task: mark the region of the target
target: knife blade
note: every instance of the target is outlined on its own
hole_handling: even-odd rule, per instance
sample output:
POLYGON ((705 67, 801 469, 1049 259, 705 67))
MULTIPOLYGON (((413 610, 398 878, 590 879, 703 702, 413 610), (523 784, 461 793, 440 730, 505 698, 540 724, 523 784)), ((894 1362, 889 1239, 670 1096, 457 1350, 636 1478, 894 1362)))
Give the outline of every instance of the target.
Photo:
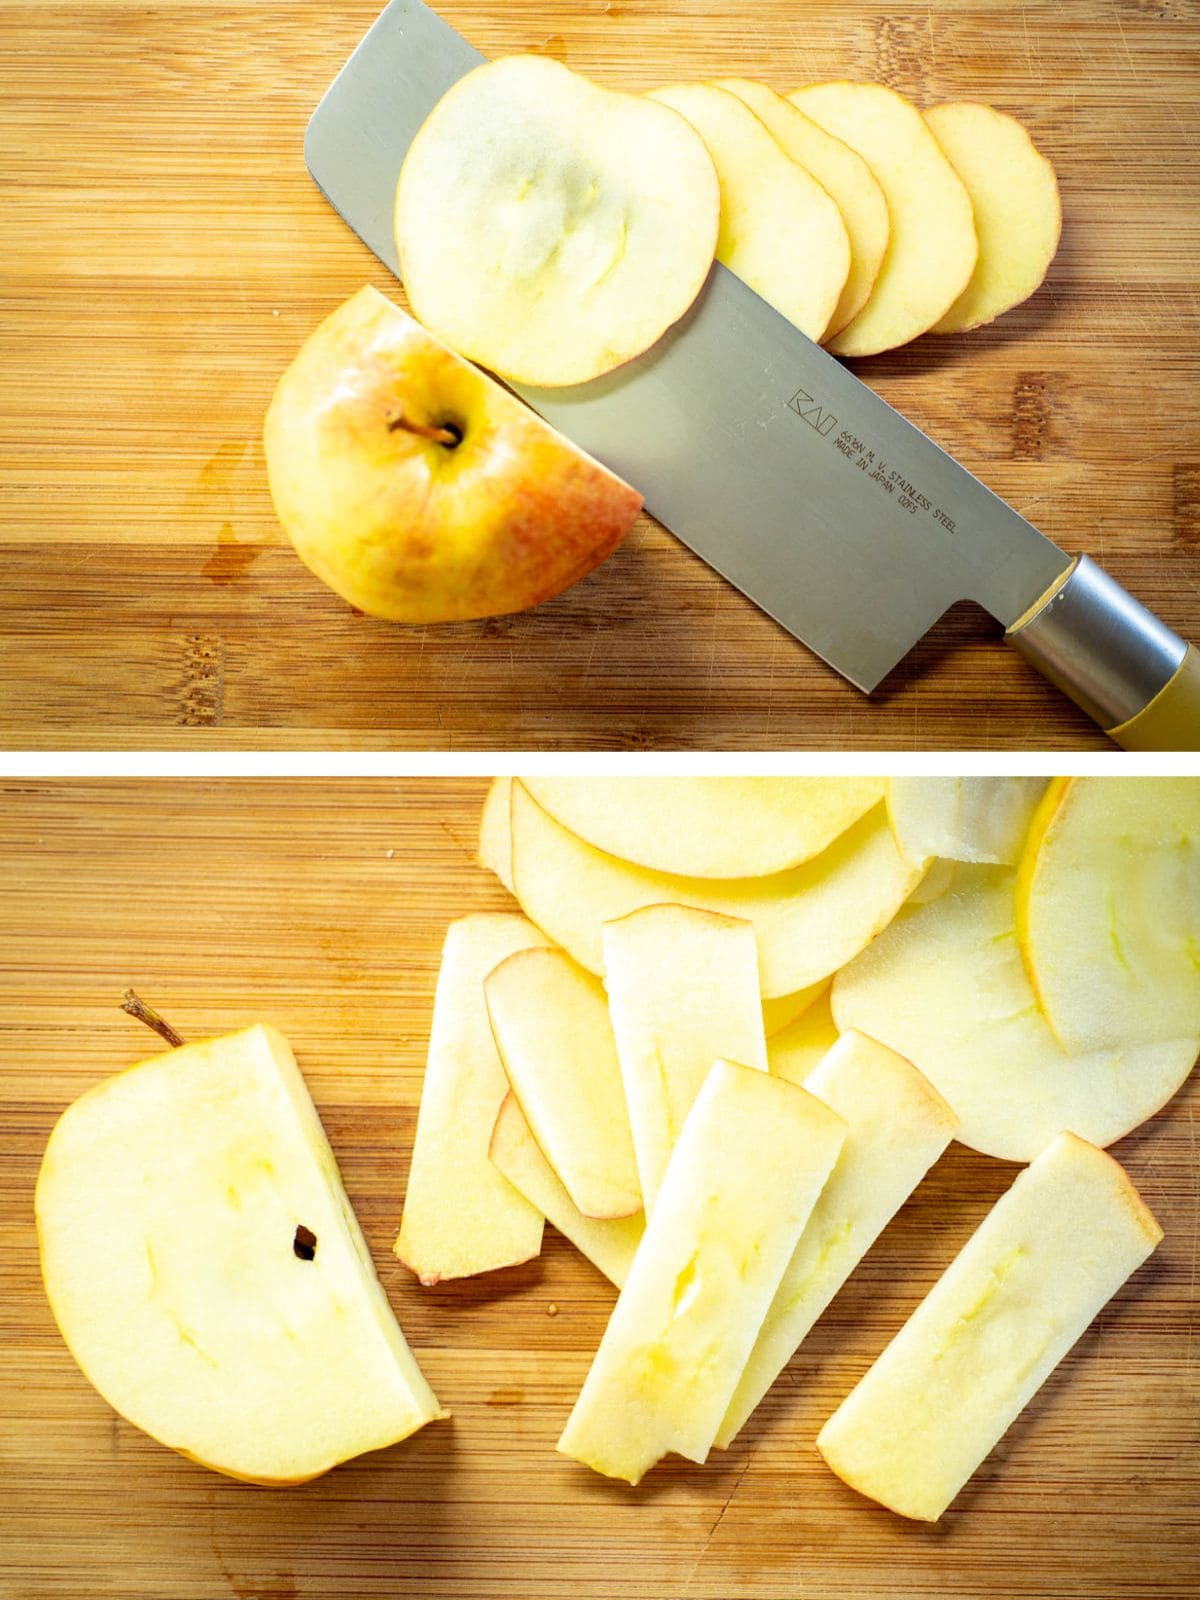
MULTIPOLYGON (((512 386, 543 417, 642 491, 651 514, 772 617, 864 692, 874 690, 948 607, 961 600, 976 601, 1003 625, 1022 652, 1109 729, 1131 721, 1183 672, 1188 647, 1089 561, 1064 552, 723 266, 716 262, 691 312, 644 355, 602 378, 565 390, 512 386)), ((392 215, 396 180, 411 139, 443 92, 485 58, 420 0, 391 0, 320 102, 307 129, 304 154, 313 180, 359 236, 398 275, 392 215)), ((1200 728, 1200 660, 1192 659, 1185 677, 1196 693, 1200 728)))

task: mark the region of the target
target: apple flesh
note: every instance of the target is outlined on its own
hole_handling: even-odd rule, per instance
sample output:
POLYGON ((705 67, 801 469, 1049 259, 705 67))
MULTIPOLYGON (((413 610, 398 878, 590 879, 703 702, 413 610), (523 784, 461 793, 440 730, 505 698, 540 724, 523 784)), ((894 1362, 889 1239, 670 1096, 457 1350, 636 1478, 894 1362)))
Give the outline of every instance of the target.
POLYGON ((301 1483, 358 1454, 394 1443, 443 1415, 390 1310, 311 1099, 286 1040, 271 1027, 257 1026, 235 1034, 180 1047, 101 1082, 67 1109, 52 1132, 39 1174, 35 1204, 44 1282, 60 1330, 84 1373, 114 1408, 146 1433, 205 1466, 263 1485, 301 1483))
POLYGON ((818 998, 788 1026, 768 1039, 768 1071, 796 1085, 803 1085, 811 1073, 839 1039, 839 1030, 833 1019, 830 1001, 830 987, 827 983, 818 998))
POLYGON ((469 365, 369 285, 340 306, 313 332, 280 380, 266 418, 264 440, 270 487, 278 517, 308 569, 350 604, 372 616, 407 623, 460 621, 520 611, 551 598, 590 572, 619 544, 638 514, 642 498, 483 373, 469 365))
POLYGON ((1031 820, 1049 781, 1042 777, 893 777, 887 781, 888 817, 899 846, 910 856, 928 855, 960 861, 1015 865, 1020 859, 1031 820))
POLYGON ((1118 1163, 1069 1132, 1055 1138, 993 1208, 967 1245, 821 1431, 816 1442, 827 1464, 853 1488, 908 1518, 936 1521, 1110 1298, 1155 1249, 1163 1233, 1118 1163))

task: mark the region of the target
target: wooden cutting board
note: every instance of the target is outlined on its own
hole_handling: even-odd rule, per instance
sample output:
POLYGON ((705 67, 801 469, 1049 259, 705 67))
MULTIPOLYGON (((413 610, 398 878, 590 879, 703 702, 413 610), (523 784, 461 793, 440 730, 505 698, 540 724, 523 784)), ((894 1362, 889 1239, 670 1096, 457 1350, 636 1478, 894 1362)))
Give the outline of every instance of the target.
MULTIPOLYGON (((399 287, 322 200, 304 171, 301 137, 311 110, 382 4, 377 0, 0 0, 0 125, 4 179, 0 391, 0 742, 23 747, 516 749, 1102 747, 1095 728, 999 645, 996 626, 972 607, 956 608, 868 702, 647 518, 598 574, 535 613, 477 624, 407 630, 355 616, 300 567, 271 513, 258 432, 274 382, 317 321, 366 280, 393 294, 399 287)), ((888 0, 442 0, 442 13, 487 54, 541 49, 617 87, 737 73, 784 88, 837 75, 884 81, 921 102, 982 97, 1023 117, 1062 175, 1064 246, 1041 293, 993 328, 858 363, 859 374, 1070 551, 1087 549, 1178 630, 1200 642, 1200 356, 1195 267, 1200 251, 1200 11, 1191 0, 973 0, 897 9, 888 0)))
POLYGON ((855 1274, 734 1447, 701 1467, 669 1459, 634 1492, 556 1455, 553 1446, 603 1329, 614 1291, 550 1229, 539 1261, 503 1273, 422 1290, 391 1256, 415 1124, 440 940, 449 917, 511 903, 471 858, 483 785, 478 781, 270 782, 9 783, 0 793, 0 1586, 5 1600, 367 1600, 874 1600, 934 1596, 966 1600, 1191 1600, 1200 1590, 1200 1369, 1196 1364, 1199 1078, 1117 1150, 1167 1232, 1160 1250, 1099 1318, 938 1526, 911 1525, 852 1493, 823 1466, 814 1434, 1015 1175, 1014 1168, 953 1147, 855 1274), (82 1377, 59 1337, 39 1282, 31 1200, 41 1151, 57 1113, 96 1079, 157 1051, 157 1042, 116 1008, 130 983, 192 1037, 270 1019, 289 1035, 316 1100, 393 1306, 452 1420, 295 1490, 243 1486, 184 1461, 116 1417, 82 1377))

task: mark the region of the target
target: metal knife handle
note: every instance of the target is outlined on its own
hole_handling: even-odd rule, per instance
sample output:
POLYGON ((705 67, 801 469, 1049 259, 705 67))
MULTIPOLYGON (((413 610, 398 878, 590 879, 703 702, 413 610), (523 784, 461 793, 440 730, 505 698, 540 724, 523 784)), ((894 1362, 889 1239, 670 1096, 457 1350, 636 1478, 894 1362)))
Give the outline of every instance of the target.
POLYGON ((1171 631, 1087 556, 1080 556, 1067 574, 1006 632, 1006 639, 1037 669, 1079 705, 1126 750, 1200 751, 1200 653, 1171 631))

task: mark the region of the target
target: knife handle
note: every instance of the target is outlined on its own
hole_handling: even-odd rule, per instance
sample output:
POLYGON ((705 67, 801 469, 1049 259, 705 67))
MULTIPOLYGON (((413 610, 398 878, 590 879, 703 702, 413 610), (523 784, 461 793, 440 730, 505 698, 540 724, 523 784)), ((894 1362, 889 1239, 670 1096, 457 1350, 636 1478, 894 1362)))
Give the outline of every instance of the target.
POLYGON ((1007 631, 1006 639, 1036 668, 1080 706, 1123 748, 1133 751, 1200 751, 1200 652, 1171 631, 1087 556, 1080 556, 1062 579, 1007 631))

